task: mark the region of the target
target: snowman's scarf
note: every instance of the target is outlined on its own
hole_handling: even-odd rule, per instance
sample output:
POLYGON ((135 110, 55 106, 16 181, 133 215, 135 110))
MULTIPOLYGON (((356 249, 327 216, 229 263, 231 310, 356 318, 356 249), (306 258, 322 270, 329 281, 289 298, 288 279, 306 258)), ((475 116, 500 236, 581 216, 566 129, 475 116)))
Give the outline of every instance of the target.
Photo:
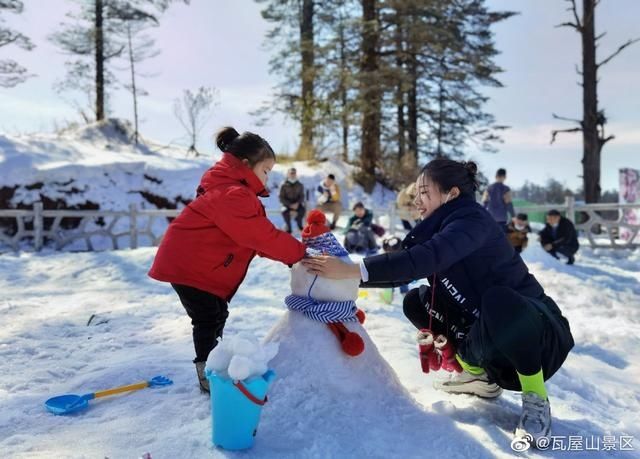
POLYGON ((357 321, 356 313, 357 309, 355 301, 326 301, 324 302, 316 300, 310 296, 311 290, 318 276, 316 275, 309 289, 307 296, 290 295, 285 298, 285 303, 290 310, 294 310, 302 312, 309 318, 313 320, 325 323, 346 322, 350 322, 357 321))

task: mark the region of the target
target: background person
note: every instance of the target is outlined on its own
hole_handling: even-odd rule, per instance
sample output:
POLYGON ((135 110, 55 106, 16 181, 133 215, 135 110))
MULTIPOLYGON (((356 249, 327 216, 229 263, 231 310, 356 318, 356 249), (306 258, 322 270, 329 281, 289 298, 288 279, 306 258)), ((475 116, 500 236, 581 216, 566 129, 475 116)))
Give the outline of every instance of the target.
POLYGON ((543 230, 539 233, 541 245, 545 251, 555 258, 559 259, 558 253, 568 258, 566 264, 571 265, 575 263, 575 255, 579 248, 579 244, 575 227, 570 220, 562 216, 558 210, 552 209, 547 213, 546 220, 546 224, 543 230))
POLYGON ((528 222, 528 215, 524 213, 518 213, 507 226, 507 237, 517 253, 521 253, 528 245, 528 233, 532 232, 528 222))
POLYGON ((304 205, 305 201, 305 192, 304 185, 298 180, 296 169, 292 167, 288 170, 286 180, 281 186, 279 194, 279 199, 283 207, 282 214, 288 234, 292 232, 291 223, 291 212, 295 212, 295 219, 297 226, 300 231, 303 229, 303 221, 306 210, 304 205))
POLYGON ((373 221, 373 212, 365 207, 362 202, 357 202, 353 208, 353 214, 350 218, 344 231, 345 235, 344 246, 349 253, 369 253, 376 250, 377 246, 375 238, 375 234, 372 227, 373 221))
MULTIPOLYGON (((400 190, 397 196, 396 202, 396 206, 398 210, 398 215, 401 220, 404 229, 410 231, 419 221, 419 215, 415 205, 416 189, 415 182, 412 183, 400 190)), ((389 230, 393 232, 393 228, 389 230)))
POLYGON ((332 213, 332 220, 330 224, 330 228, 331 230, 335 229, 342 210, 341 195, 339 186, 336 182, 334 174, 329 174, 317 187, 318 196, 317 205, 316 207, 326 213, 332 213))
POLYGON ((488 187, 483 194, 482 201, 485 207, 502 228, 506 232, 507 222, 511 216, 511 218, 515 216, 515 211, 512 202, 511 191, 509 187, 504 184, 507 174, 505 168, 499 168, 496 173, 495 182, 488 187))

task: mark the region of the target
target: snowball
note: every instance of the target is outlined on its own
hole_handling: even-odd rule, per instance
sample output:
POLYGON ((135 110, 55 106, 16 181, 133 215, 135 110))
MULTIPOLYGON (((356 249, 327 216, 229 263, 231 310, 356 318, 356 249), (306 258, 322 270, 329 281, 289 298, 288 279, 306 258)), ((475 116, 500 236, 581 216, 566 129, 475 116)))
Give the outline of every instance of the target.
POLYGON ((248 378, 252 373, 256 364, 249 358, 241 355, 234 355, 231 360, 228 367, 228 373, 230 378, 234 380, 243 380, 248 378))
POLYGON ((233 341, 233 353, 236 355, 252 356, 256 354, 259 349, 259 345, 257 342, 253 342, 248 339, 244 338, 236 337, 233 341))
POLYGON ((229 351, 224 345, 219 345, 211 351, 208 357, 206 367, 207 368, 214 372, 221 373, 226 371, 233 356, 233 353, 229 351))
POLYGON ((236 336, 228 336, 224 339, 219 341, 218 345, 210 353, 207 362, 207 368, 219 375, 223 377, 229 377, 235 380, 242 380, 256 376, 260 376, 268 371, 268 362, 275 357, 278 351, 278 343, 269 343, 262 346, 253 335, 238 335, 236 336))

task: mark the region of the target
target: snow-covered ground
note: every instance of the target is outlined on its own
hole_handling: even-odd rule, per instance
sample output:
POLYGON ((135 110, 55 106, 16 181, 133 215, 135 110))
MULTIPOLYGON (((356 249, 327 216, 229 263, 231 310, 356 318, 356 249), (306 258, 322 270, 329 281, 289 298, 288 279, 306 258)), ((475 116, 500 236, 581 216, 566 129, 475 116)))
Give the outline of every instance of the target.
MULTIPOLYGON (((351 427, 339 431, 322 420, 322 413, 344 408, 339 400, 313 400, 317 411, 293 410, 287 413, 265 407, 255 447, 246 453, 232 453, 214 449, 210 443, 210 400, 199 392, 193 367, 190 323, 170 286, 152 280, 146 276, 155 248, 94 253, 25 253, 0 255, 0 456, 11 458, 135 458, 148 451, 155 458, 228 457, 417 457, 512 457, 511 434, 520 413, 519 393, 506 393, 495 402, 443 394, 430 387, 435 375, 421 374, 411 323, 403 318, 399 296, 389 305, 379 300, 376 290, 368 290, 358 305, 368 312, 365 327, 380 352, 419 406, 404 416, 374 405, 365 413, 343 413, 352 419, 351 427), (173 378, 174 385, 91 402, 88 410, 68 417, 54 416, 44 410, 43 402, 53 395, 88 392, 134 382, 160 374, 173 378), (294 426, 312 422, 322 430, 303 439, 281 425, 294 426), (275 418, 274 411, 288 420, 275 418)), ((527 452, 530 457, 601 457, 639 457, 640 363, 640 253, 582 249, 573 267, 563 265, 533 246, 523 256, 548 293, 555 298, 570 321, 576 345, 562 369, 548 382, 554 420, 553 433, 567 450, 570 436, 574 436, 574 451, 527 452), (633 436, 634 452, 604 451, 610 439, 617 450, 622 436, 633 436), (585 451, 588 442, 600 440, 599 451, 585 451)), ((249 333, 263 339, 286 311, 282 300, 289 290, 289 268, 258 258, 232 303, 225 333, 249 333)), ((376 400, 365 384, 352 392, 354 397, 376 400)))

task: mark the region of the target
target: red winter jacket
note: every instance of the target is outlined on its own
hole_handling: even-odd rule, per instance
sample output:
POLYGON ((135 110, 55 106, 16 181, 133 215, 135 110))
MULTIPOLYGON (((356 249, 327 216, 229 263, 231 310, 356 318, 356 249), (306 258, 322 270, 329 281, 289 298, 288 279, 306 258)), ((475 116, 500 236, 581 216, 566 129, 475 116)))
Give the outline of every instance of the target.
POLYGON ((222 160, 218 162, 203 175, 196 197, 169 226, 163 238, 148 276, 157 280, 190 286, 203 290, 230 301, 246 274, 249 264, 256 254, 288 264, 294 264, 303 258, 305 246, 289 234, 279 230, 267 219, 265 211, 257 195, 268 196, 264 186, 252 170, 231 154, 225 153, 222 160))

